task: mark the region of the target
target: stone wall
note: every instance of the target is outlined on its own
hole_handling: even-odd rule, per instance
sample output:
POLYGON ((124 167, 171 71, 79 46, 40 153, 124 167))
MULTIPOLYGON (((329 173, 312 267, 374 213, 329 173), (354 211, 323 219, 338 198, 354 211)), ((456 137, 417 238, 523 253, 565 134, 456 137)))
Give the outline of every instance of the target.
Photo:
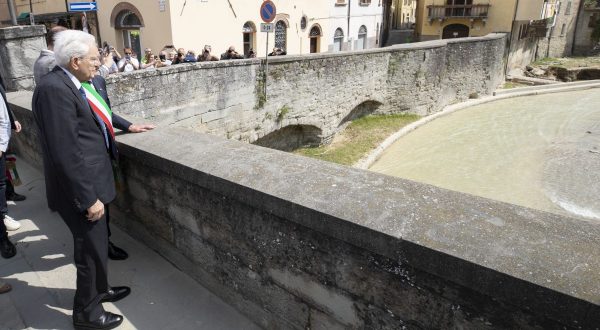
MULTIPOLYGON (((147 133, 118 136, 125 187, 111 208, 112 220, 266 329, 597 329, 600 322, 600 244, 600 228, 595 224, 416 183, 174 127, 162 127, 147 133)), ((26 158, 36 154, 35 135, 20 134, 16 137, 19 154, 26 158)), ((23 95, 10 98, 21 121, 31 123, 33 118, 23 95)))
POLYGON ((39 56, 41 50, 46 48, 45 37, 45 27, 41 25, 33 26, 17 26, 4 28, 0 28, 0 73, 4 81, 5 85, 9 91, 24 90, 33 90, 35 86, 33 76, 33 66, 36 60, 39 56))
MULTIPOLYGON (((307 139, 325 141, 338 131, 345 118, 368 105, 374 106, 368 112, 389 113, 408 112, 423 115, 433 113, 452 103, 472 97, 490 94, 503 80, 504 35, 492 35, 485 37, 435 41, 401 45, 367 51, 270 58, 266 97, 264 93, 264 73, 262 59, 190 64, 149 71, 141 71, 109 77, 109 91, 114 110, 119 113, 155 119, 165 124, 179 126, 247 142, 270 140, 269 135, 290 126, 301 126, 319 135, 307 139)), ((294 135, 290 140, 291 145, 303 140, 294 135)))

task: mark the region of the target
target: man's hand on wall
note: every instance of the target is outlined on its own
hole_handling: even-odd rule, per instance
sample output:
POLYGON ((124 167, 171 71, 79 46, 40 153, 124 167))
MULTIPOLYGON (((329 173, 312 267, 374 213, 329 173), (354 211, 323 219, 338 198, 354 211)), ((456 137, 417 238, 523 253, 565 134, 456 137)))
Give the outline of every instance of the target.
POLYGON ((149 124, 147 124, 135 125, 137 124, 133 124, 129 126, 128 131, 132 133, 139 133, 148 131, 153 129, 157 126, 149 124))

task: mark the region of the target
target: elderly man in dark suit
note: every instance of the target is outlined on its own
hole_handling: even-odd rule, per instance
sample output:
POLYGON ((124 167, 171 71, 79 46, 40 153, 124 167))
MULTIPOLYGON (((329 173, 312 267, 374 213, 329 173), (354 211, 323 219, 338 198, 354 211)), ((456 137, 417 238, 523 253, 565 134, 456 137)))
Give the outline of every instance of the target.
POLYGON ((102 302, 115 302, 125 297, 131 292, 128 287, 109 287, 107 278, 108 236, 105 215, 105 205, 113 200, 116 194, 111 159, 116 157, 116 148, 110 120, 105 109, 98 109, 98 98, 90 93, 90 82, 96 73, 99 65, 99 55, 94 36, 80 31, 68 30, 56 34, 54 48, 57 66, 40 80, 33 97, 33 112, 39 130, 43 156, 47 198, 49 207, 58 212, 71 231, 74 241, 74 259, 77 270, 77 280, 73 311, 73 322, 76 329, 113 329, 123 322, 123 316, 104 311, 102 302))

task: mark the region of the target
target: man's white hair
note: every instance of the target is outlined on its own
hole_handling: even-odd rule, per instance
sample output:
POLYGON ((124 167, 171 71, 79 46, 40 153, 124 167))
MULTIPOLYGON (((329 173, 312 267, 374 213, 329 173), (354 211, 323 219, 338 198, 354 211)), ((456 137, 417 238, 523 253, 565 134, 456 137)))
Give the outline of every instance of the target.
POLYGON ((74 57, 82 57, 87 55, 91 47, 96 47, 95 37, 93 35, 77 30, 65 30, 56 34, 54 40, 54 52, 56 63, 60 66, 67 68, 69 61, 74 57))

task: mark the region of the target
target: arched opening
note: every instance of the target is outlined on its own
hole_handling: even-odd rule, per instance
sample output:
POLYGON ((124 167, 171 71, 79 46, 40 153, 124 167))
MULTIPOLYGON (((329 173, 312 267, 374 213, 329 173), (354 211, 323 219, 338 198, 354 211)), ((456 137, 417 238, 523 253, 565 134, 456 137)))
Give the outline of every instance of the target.
POLYGON ((286 24, 283 20, 279 20, 275 25, 275 47, 287 51, 287 26, 286 24))
POLYGON ((341 28, 337 28, 335 31, 334 36, 334 40, 333 51, 341 51, 342 49, 342 45, 344 38, 344 34, 342 29, 341 28))
POLYGON ((303 147, 312 147, 320 145, 322 141, 321 135, 323 131, 319 128, 311 125, 290 125, 292 126, 287 126, 268 134, 260 139, 256 140, 253 144, 283 151, 291 151, 303 147))
POLYGON ((320 39, 322 34, 321 29, 319 25, 314 25, 310 30, 309 34, 310 42, 310 53, 316 53, 320 52, 320 39))
POLYGON ((376 101, 369 100, 362 103, 358 105, 347 115, 340 121, 338 128, 342 128, 347 124, 352 121, 371 114, 375 113, 378 108, 383 104, 376 101))
POLYGON ((443 30, 442 39, 461 38, 470 36, 469 35, 469 30, 470 30, 468 26, 461 24, 451 24, 446 26, 443 30))
POLYGON ((366 49, 367 44, 366 39, 367 41, 367 29, 363 24, 359 29, 358 33, 357 48, 355 48, 359 50, 363 49, 366 49))
POLYGON ((142 53, 140 28, 144 27, 143 19, 139 11, 136 7, 128 3, 119 3, 114 8, 111 15, 111 22, 117 33, 117 40, 121 42, 121 48, 127 47, 131 47, 139 59, 141 59, 142 53))
POLYGON ((243 26, 243 46, 244 56, 248 56, 250 49, 252 49, 256 52, 256 27, 254 23, 250 21, 247 21, 243 26))

